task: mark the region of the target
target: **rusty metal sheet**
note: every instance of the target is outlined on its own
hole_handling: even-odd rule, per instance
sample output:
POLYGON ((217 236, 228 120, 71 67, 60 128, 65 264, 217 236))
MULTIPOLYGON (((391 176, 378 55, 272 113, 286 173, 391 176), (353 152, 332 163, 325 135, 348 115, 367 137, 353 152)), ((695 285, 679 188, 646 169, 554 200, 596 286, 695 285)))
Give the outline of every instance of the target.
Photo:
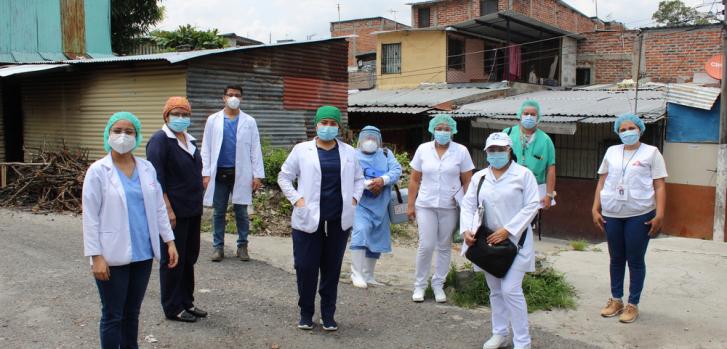
POLYGON ((73 59, 83 58, 85 53, 85 15, 84 0, 61 0, 61 23, 62 33, 63 51, 66 56, 73 59))

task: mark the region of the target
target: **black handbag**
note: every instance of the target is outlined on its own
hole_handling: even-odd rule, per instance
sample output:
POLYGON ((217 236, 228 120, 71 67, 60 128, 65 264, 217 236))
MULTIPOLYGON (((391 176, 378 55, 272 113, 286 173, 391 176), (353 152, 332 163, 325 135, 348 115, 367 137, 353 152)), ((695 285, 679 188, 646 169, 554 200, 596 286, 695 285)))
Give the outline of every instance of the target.
MULTIPOLYGON (((497 278, 502 278, 507 274, 524 242, 528 230, 524 231, 517 245, 516 245, 508 238, 497 244, 491 245, 486 242, 488 236, 495 232, 488 228, 484 219, 484 208, 480 203, 481 214, 481 223, 476 232, 475 237, 476 240, 474 245, 469 247, 465 254, 466 258, 474 264, 497 278)), ((479 203, 479 193, 485 179, 484 175, 480 180, 478 185, 476 197, 479 203)))
POLYGON ((216 181, 225 184, 229 186, 233 186, 235 181, 235 168, 218 168, 217 171, 216 177, 216 181))

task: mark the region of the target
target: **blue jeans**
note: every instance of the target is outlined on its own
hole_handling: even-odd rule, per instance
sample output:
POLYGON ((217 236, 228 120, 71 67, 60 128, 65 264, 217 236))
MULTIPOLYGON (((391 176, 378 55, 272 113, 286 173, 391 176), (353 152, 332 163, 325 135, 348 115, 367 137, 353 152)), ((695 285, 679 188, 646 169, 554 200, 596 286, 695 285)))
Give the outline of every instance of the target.
POLYGON ((102 309, 102 314, 100 322, 100 340, 101 348, 138 348, 137 338, 140 309, 151 273, 152 259, 146 261, 136 262, 127 265, 110 267, 110 279, 106 281, 95 280, 99 291, 102 309))
POLYGON ((604 217, 606 222, 605 227, 610 257, 610 273, 612 297, 618 299, 623 297, 624 280, 626 263, 628 263, 630 280, 629 291, 629 303, 638 305, 643 287, 646 273, 645 256, 650 238, 648 234, 651 226, 644 223, 655 217, 655 210, 643 215, 626 218, 618 218, 604 217))
MULTIPOLYGON (((213 217, 213 248, 223 248, 224 244, 224 238, 226 222, 226 215, 229 199, 233 189, 233 185, 229 185, 220 181, 216 181, 213 199, 213 206, 214 210, 213 217)), ((233 204, 233 210, 235 214, 236 222, 236 226, 238 234, 237 247, 247 245, 248 241, 249 223, 247 212, 247 205, 233 204)))

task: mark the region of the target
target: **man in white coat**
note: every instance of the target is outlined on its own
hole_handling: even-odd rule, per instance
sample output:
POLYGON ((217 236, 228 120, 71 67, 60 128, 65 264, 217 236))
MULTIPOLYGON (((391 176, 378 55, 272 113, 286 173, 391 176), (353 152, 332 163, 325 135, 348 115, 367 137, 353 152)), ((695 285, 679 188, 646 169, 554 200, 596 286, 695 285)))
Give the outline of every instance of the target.
POLYGON ((219 262, 224 258, 224 237, 226 222, 226 213, 231 194, 236 220, 236 226, 238 234, 237 247, 237 257, 243 261, 249 261, 248 244, 249 220, 247 214, 247 205, 252 204, 252 193, 261 187, 264 176, 264 167, 258 129, 255 119, 240 110, 240 104, 242 96, 242 87, 235 85, 225 87, 223 99, 225 103, 224 109, 208 117, 205 127, 201 153, 203 165, 202 173, 205 190, 203 205, 214 207, 213 222, 213 250, 212 261, 219 262))

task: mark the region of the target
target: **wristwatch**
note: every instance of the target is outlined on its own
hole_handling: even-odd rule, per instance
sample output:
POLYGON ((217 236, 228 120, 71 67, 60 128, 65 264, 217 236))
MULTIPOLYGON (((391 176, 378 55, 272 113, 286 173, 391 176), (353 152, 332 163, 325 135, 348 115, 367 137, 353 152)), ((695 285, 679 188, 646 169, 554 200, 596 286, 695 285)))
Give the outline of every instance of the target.
POLYGON ((546 195, 552 199, 553 199, 557 196, 557 192, 555 191, 551 192, 553 193, 547 193, 546 195))

